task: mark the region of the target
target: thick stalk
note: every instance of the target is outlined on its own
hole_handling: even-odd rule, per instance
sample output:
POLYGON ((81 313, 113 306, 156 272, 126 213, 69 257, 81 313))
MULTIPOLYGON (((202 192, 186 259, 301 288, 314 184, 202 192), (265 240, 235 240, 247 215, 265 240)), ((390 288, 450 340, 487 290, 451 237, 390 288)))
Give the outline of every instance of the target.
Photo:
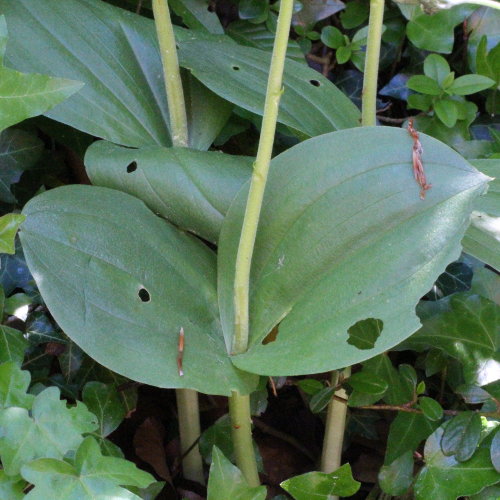
MULTIPOLYGON (((325 423, 325 432, 321 462, 321 472, 330 473, 341 467, 341 459, 346 419, 347 406, 345 402, 342 402, 332 398, 328 406, 326 422, 325 423)), ((339 380, 339 371, 333 371, 332 376, 331 383, 334 388, 337 385, 339 380)), ((335 395, 346 399, 347 395, 343 389, 336 391, 335 395)), ((343 377, 348 377, 350 373, 350 367, 343 371, 343 377)))
MULTIPOLYGON (((279 103, 282 91, 282 80, 294 0, 281 0, 280 9, 266 93, 262 126, 256 160, 254 164, 249 193, 241 231, 236 263, 234 290, 235 330, 232 346, 232 354, 240 354, 246 352, 248 345, 249 321, 249 283, 251 263, 264 192, 271 158, 275 134, 279 103)), ((250 403, 249 397, 233 392, 230 401, 230 411, 232 423, 233 441, 237 464, 250 485, 255 486, 259 483, 254 451, 252 445, 250 403)))
POLYGON ((188 128, 186 111, 182 83, 178 61, 175 39, 168 6, 167 0, 153 0, 152 4, 164 75, 164 78, 170 117, 170 131, 172 138, 173 147, 188 147, 188 128))
MULTIPOLYGON (((153 0, 152 4, 164 75, 165 87, 169 109, 170 123, 170 131, 174 147, 188 147, 188 130, 186 109, 174 34, 168 5, 166 0, 153 0)), ((198 446, 192 446, 200 436, 199 407, 197 391, 189 389, 177 389, 176 394, 178 413, 181 454, 192 448, 183 460, 183 473, 185 478, 204 484, 203 464, 198 446)))
POLYGON ((381 41, 384 9, 384 0, 370 0, 370 9, 368 33, 362 97, 362 126, 376 126, 376 102, 378 74, 381 41))

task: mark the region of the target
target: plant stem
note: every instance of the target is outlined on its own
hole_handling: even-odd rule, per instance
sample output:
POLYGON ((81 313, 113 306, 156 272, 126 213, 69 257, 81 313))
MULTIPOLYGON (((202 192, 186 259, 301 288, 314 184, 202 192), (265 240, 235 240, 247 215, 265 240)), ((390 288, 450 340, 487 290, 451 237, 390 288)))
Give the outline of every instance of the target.
MULTIPOLYGON (((325 423, 325 432, 321 462, 321 472, 330 473, 341 467, 341 459, 346 419, 347 405, 334 398, 333 397, 328 406, 326 422, 325 423)), ((333 371, 332 376, 331 383, 334 388, 339 383, 339 371, 333 371)), ((344 390, 340 389, 334 394, 340 398, 345 398, 346 394, 344 390)), ((350 368, 346 368, 343 372, 344 377, 350 376, 350 368)))
POLYGON ((174 33, 169 10, 167 0, 153 0, 152 4, 163 69, 170 119, 170 130, 174 147, 188 147, 188 128, 186 111, 182 83, 178 61, 174 33))
POLYGON ((384 8, 384 0, 370 0, 370 9, 366 55, 362 96, 362 126, 376 126, 376 105, 377 87, 379 63, 382 31, 384 8))
POLYGON ((183 474, 185 478, 199 483, 204 485, 204 479, 202 459, 198 447, 192 445, 200 438, 200 428, 198 398, 198 394, 195 390, 189 389, 176 389, 176 396, 178 413, 181 453, 184 457, 182 462, 183 474), (190 448, 192 449, 184 456, 184 455, 190 448))
MULTIPOLYGON (((282 81, 291 20, 293 12, 293 0, 281 0, 264 107, 262 126, 257 155, 253 170, 236 260, 234 291, 235 329, 232 346, 232 354, 241 354, 247 350, 249 329, 249 284, 251 263, 264 192, 273 148, 280 97, 282 93, 282 81)), ((237 464, 250 486, 260 485, 252 442, 250 402, 249 396, 233 392, 230 399, 229 406, 232 424, 232 434, 237 464)))
MULTIPOLYGON (((170 130, 173 147, 188 147, 188 131, 187 118, 181 77, 173 28, 171 21, 167 0, 153 0, 152 4, 164 75, 165 87, 169 109, 170 123, 170 130)), ((176 396, 178 412, 180 442, 182 455, 192 447, 188 454, 183 458, 183 474, 185 478, 199 483, 204 484, 203 464, 198 446, 192 446, 200 436, 199 405, 197 392, 191 389, 176 389, 176 396)))

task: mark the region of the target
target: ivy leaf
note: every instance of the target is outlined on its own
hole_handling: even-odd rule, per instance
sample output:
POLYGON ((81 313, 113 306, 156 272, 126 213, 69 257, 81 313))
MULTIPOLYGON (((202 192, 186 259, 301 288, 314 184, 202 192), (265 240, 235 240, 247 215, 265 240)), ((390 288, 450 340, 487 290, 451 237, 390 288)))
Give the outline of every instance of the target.
POLYGON ((83 389, 82 398, 88 409, 98 418, 99 426, 98 430, 99 436, 103 438, 107 436, 117 428, 125 417, 126 410, 122 401, 114 384, 105 384, 101 382, 92 381, 87 383, 83 389))
POLYGON ((7 362, 0 365, 0 408, 18 407, 28 409, 32 407, 34 396, 27 393, 31 378, 29 371, 22 371, 16 363, 12 362, 7 362))
POLYGON ((350 464, 345 464, 330 474, 319 472, 311 472, 293 477, 281 483, 280 486, 288 492, 296 500, 328 500, 335 496, 339 496, 346 497, 354 495, 359 489, 361 484, 353 479, 350 464))
POLYGON ((405 453, 409 451, 414 451, 422 441, 428 437, 439 425, 437 422, 433 422, 427 419, 424 415, 415 413, 398 412, 398 414, 391 424, 388 437, 385 461, 385 465, 389 465, 395 460, 400 457, 405 453))
POLYGON ((5 472, 10 475, 19 473, 22 466, 31 460, 42 457, 61 458, 69 451, 77 449, 83 439, 82 433, 91 432, 97 428, 97 418, 87 410, 84 404, 79 402, 75 407, 68 408, 66 402, 59 399, 59 390, 55 387, 49 387, 36 396, 33 402, 31 414, 25 409, 17 407, 7 408, 0 412, 0 453, 5 472))
POLYGON ((411 450, 403 454, 389 465, 382 466, 379 473, 378 478, 381 489, 386 493, 393 496, 403 495, 409 488, 413 480, 413 470, 414 466, 413 453, 411 450))
POLYGON ((367 370, 363 370, 350 376, 348 380, 349 385, 355 390, 364 393, 382 396, 388 388, 388 382, 376 374, 367 370))
POLYGON ((4 363, 8 361, 11 361, 19 365, 23 362, 25 351, 28 345, 28 341, 24 337, 21 331, 0 324, 0 363, 4 363))
POLYGON ((443 455, 440 444, 446 427, 446 423, 435 431, 426 442, 424 454, 426 464, 420 473, 414 487, 416 500, 427 500, 434 498, 441 500, 455 500, 459 497, 477 493, 487 486, 492 485, 500 481, 500 475, 493 467, 490 460, 489 446, 484 442, 469 461, 463 462, 458 462, 455 457, 443 455))
POLYGON ((15 254, 15 238, 19 227, 26 218, 25 216, 20 214, 10 213, 0 217, 0 253, 6 253, 11 255, 15 254))
POLYGON ((500 432, 497 430, 495 433, 491 443, 490 453, 491 461, 496 471, 500 473, 500 432))
POLYGON ((236 500, 265 500, 267 492, 265 486, 250 487, 244 478, 240 470, 230 462, 215 445, 212 452, 212 464, 210 468, 210 472, 208 484, 208 493, 207 500, 233 499, 236 500))
POLYGON ((42 114, 55 106, 82 88, 83 83, 60 78, 54 78, 46 75, 34 74, 26 74, 4 67, 3 62, 8 35, 5 16, 0 16, 0 104, 0 131, 27 118, 42 114))
POLYGON ((441 439, 441 448, 444 455, 449 456, 454 455, 457 461, 464 462, 470 459, 473 455, 478 445, 481 435, 482 425, 480 416, 475 412, 464 412, 459 414, 448 422, 441 439))
POLYGON ((78 500, 94 500, 98 498, 111 498, 118 500, 140 500, 140 497, 119 486, 135 486, 143 488, 154 482, 154 478, 148 473, 138 469, 132 462, 119 458, 102 456, 99 446, 92 437, 87 437, 81 444, 76 452, 74 463, 50 458, 42 458, 23 466, 21 473, 24 478, 36 487, 26 496, 26 500, 45 500, 49 498, 56 500, 66 500, 70 498, 78 498, 78 500), (62 485, 58 488, 53 487, 57 484, 62 485))

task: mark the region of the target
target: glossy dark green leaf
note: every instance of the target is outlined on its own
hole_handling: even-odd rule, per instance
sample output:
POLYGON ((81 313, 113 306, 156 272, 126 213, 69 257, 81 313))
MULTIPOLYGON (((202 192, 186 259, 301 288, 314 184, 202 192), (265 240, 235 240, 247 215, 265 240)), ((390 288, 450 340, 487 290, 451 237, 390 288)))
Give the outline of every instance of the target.
POLYGON ((75 406, 68 408, 66 402, 60 399, 59 389, 50 386, 35 397, 31 412, 24 408, 12 407, 0 411, 0 450, 4 470, 10 475, 19 473, 21 467, 32 460, 42 457, 63 458, 67 452, 76 450, 83 440, 82 433, 91 432, 97 427, 97 418, 88 411, 83 403, 79 403, 75 406))
POLYGON ((126 415, 126 410, 115 386, 111 384, 105 384, 101 382, 88 382, 85 386, 82 393, 82 399, 89 410, 98 417, 99 427, 97 432, 100 437, 106 437, 118 427, 126 415))
MULTIPOLYGON (((419 328, 413 308, 450 261, 458 257, 462 235, 467 225, 473 199, 483 191, 486 179, 447 146, 421 134, 428 179, 434 185, 423 202, 419 197, 419 188, 413 178, 411 159, 412 140, 406 130, 384 127, 365 127, 327 134, 298 144, 273 159, 266 189, 252 266, 250 297, 250 339, 247 353, 234 357, 233 362, 242 369, 266 375, 299 374, 321 372, 360 362, 389 349, 419 328), (348 343, 348 330, 359 321, 375 317, 383 322, 383 329, 373 348, 361 350, 348 343), (280 323, 275 341, 262 343, 274 326, 280 323)), ((233 203, 223 225, 219 247, 219 300, 224 333, 229 344, 232 339, 234 263, 247 193, 243 188, 233 203)))
POLYGON ((282 482, 280 485, 286 491, 296 500, 328 500, 335 496, 349 497, 353 495, 359 490, 361 483, 353 479, 350 464, 345 464, 330 474, 319 472, 311 472, 294 477, 282 482))
POLYGON ((162 387, 185 387, 216 394, 228 394, 234 388, 246 393, 253 388, 255 378, 239 372, 230 362, 220 329, 215 284, 215 255, 195 238, 179 231, 150 212, 143 203, 131 196, 108 188, 83 186, 68 186, 47 192, 31 200, 24 209, 27 219, 23 226, 21 237, 28 262, 46 303, 57 322, 70 337, 95 360, 113 370, 135 380, 162 387), (185 330, 184 376, 178 375, 177 350, 180 327, 185 330))
POLYGON ((16 200, 10 190, 11 185, 18 182, 22 172, 28 169, 37 161, 41 154, 43 147, 42 141, 32 134, 21 130, 10 128, 0 132, 0 200, 4 202, 12 203, 16 200))
POLYGON ((240 18, 244 20, 248 20, 257 24, 264 22, 267 18, 270 11, 270 7, 268 2, 264 2, 260 0, 240 0, 238 6, 238 13, 240 18))
POLYGON ((212 453, 214 449, 216 449, 231 460, 234 461, 234 451, 232 439, 231 422, 228 414, 220 418, 211 426, 202 433, 199 443, 200 452, 207 464, 212 463, 212 453))
POLYGON ((434 399, 427 397, 419 397, 419 406, 426 418, 433 421, 439 421, 443 416, 443 409, 439 402, 434 399))
MULTIPOLYGON (((267 51, 271 52, 274 44, 275 34, 267 29, 266 24, 255 24, 242 20, 231 22, 231 24, 225 29, 228 35, 240 44, 261 49, 267 51)), ((305 63, 304 55, 298 44, 295 40, 290 39, 288 43, 287 57, 303 64, 305 63)))
POLYGON ((476 412, 463 412, 454 417, 448 424, 441 438, 441 448, 444 455, 449 456, 454 455, 457 461, 464 462, 470 459, 476 450, 480 439, 482 426, 481 423, 481 417, 476 412))
POLYGON ((454 293, 468 291, 471 286, 471 281, 473 277, 473 272, 471 267, 464 262, 454 262, 447 267, 444 273, 441 274, 436 281, 435 285, 427 297, 436 300, 445 297, 454 293))
POLYGON ((5 362, 0 365, 0 409, 15 407, 30 409, 33 403, 33 396, 27 393, 31 378, 29 371, 22 371, 20 367, 14 362, 5 362))
POLYGON ((8 35, 5 15, 0 15, 0 79, 1 83, 0 90, 0 131, 31 117, 43 114, 81 89, 83 85, 81 82, 62 78, 53 78, 47 75, 34 74, 31 70, 29 74, 19 72, 4 66, 4 58, 8 35))
MULTIPOLYGON (((85 83, 83 90, 46 115, 95 136, 129 146, 170 145, 168 110, 162 74, 162 69, 153 21, 98 0, 69 0, 63 4, 57 0, 40 0, 34 4, 29 0, 0 0, 0 12, 5 13, 11 34, 11 42, 8 47, 7 62, 22 71, 37 72, 74 79, 85 83)), ((207 149, 229 116, 230 107, 196 82, 188 81, 185 89, 190 125, 190 145, 196 149, 207 149)))
POLYGON ((25 465, 22 469, 22 476, 33 484, 34 488, 29 495, 32 500, 44 500, 48 498, 55 500, 65 500, 72 498, 83 500, 93 500, 97 498, 112 498, 118 500, 140 500, 140 497, 121 487, 127 485, 145 487, 154 482, 154 478, 148 473, 137 468, 135 464, 120 458, 102 456, 97 442, 91 437, 87 437, 76 451, 75 460, 70 462, 51 458, 42 458, 25 465), (54 488, 55 484, 65 485, 64 487, 54 488))
POLYGON ((492 466, 490 459, 488 446, 480 447, 471 459, 465 462, 459 462, 452 456, 445 456, 442 452, 440 445, 444 431, 443 427, 439 427, 426 442, 424 453, 425 466, 420 472, 414 487, 415 499, 420 500, 438 499, 443 500, 455 500, 459 497, 471 495, 478 492, 487 486, 497 483, 500 479, 500 475, 492 466))
POLYGON ((224 30, 216 13, 212 11, 210 11, 205 0, 171 0, 169 3, 170 8, 179 16, 181 17, 185 25, 194 30, 198 29, 215 34, 224 34, 224 30))
MULTIPOLYGON (((194 76, 215 93, 227 100, 254 113, 262 115, 271 54, 254 48, 219 42, 204 41, 182 42, 179 53, 180 64, 190 70, 194 76)), ((281 97, 278 121, 308 135, 313 136, 340 129, 359 126, 359 112, 352 102, 329 81, 317 72, 294 61, 286 60, 283 80, 284 92, 281 97)))
POLYGON ((448 9, 444 9, 433 15, 428 15, 423 13, 419 10, 416 16, 411 19, 406 28, 407 35, 412 44, 421 49, 447 54, 452 52, 454 40, 454 27, 464 20, 469 15, 474 11, 475 7, 469 6, 459 5, 448 9))
POLYGON ((345 9, 340 13, 340 18, 342 25, 345 29, 350 29, 355 28, 362 24, 368 18, 369 12, 369 5, 361 0, 362 1, 352 1, 347 3, 345 9))
POLYGON ((180 148, 149 147, 137 150, 118 146, 108 142, 101 141, 95 143, 88 149, 85 159, 88 174, 94 185, 108 187, 119 190, 140 198, 154 212, 161 215, 180 227, 193 232, 212 242, 216 242, 225 216, 235 195, 251 174, 253 158, 240 156, 234 156, 217 152, 203 152, 180 148))
POLYGON ((407 492, 413 480, 413 470, 414 466, 413 453, 412 451, 408 451, 392 462, 391 464, 382 466, 378 476, 379 485, 384 492, 390 495, 395 496, 402 495, 407 492))
POLYGON ((365 370, 354 374, 349 377, 348 382, 351 387, 356 390, 362 392, 370 394, 377 394, 379 395, 384 394, 388 387, 388 382, 383 378, 377 375, 376 373, 365 370))
POLYGON ((23 361, 25 351, 28 345, 28 341, 24 337, 22 332, 16 329, 15 329, 2 325, 0 327, 0 363, 11 361, 20 365, 23 361))
POLYGON ((322 390, 324 387, 323 383, 321 381, 314 379, 302 379, 304 380, 299 380, 297 383, 298 387, 306 393, 306 394, 313 395, 318 392, 322 390))
POLYGON ((265 486, 250 487, 243 476, 240 470, 230 462, 215 445, 212 452, 212 463, 208 483, 208 493, 207 500, 220 500, 224 498, 238 500, 265 500, 267 492, 265 486))
POLYGON ((321 390, 312 396, 309 403, 309 407, 312 413, 318 413, 325 409, 330 402, 335 392, 335 387, 326 387, 321 390))
POLYGON ((344 37, 342 33, 341 33, 339 29, 333 26, 325 26, 321 32, 321 42, 328 47, 332 48, 337 49, 345 43, 344 37))
POLYGON ((424 439, 425 439, 438 427, 438 423, 430 421, 423 414, 414 413, 398 412, 397 416, 391 424, 387 444, 385 461, 385 465, 389 465, 395 460, 400 457, 405 453, 409 451, 414 451, 424 439))
POLYGON ((497 431, 494 436, 491 443, 490 453, 491 461, 496 471, 500 473, 500 433, 497 431))

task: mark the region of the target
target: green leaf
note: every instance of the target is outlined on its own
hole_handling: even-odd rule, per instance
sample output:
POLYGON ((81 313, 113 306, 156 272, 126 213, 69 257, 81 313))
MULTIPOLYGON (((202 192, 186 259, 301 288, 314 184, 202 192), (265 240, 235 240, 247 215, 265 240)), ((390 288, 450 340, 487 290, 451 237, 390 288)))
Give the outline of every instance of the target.
POLYGON ((94 185, 108 187, 119 190, 140 198, 153 212, 161 215, 180 227, 200 235, 209 241, 216 242, 225 216, 234 197, 244 183, 251 176, 253 158, 223 154, 219 152, 203 152, 180 148, 170 148, 152 147, 136 150, 117 146, 108 142, 100 141, 95 143, 88 149, 85 159, 88 174, 94 185))
POLYGON ((343 64, 347 62, 348 62, 352 55, 352 50, 351 46, 341 46, 337 49, 336 54, 336 59, 339 64, 343 64))
POLYGON ((9 189, 11 185, 18 182, 22 173, 33 165, 39 158, 43 149, 43 145, 42 141, 32 134, 24 131, 11 128, 0 132, 0 160, 1 164, 0 175, 0 201, 11 203, 15 202, 15 198, 9 189))
POLYGON ((431 109, 433 102, 433 97, 430 95, 413 94, 409 95, 407 100, 408 108, 412 109, 416 109, 427 112, 431 109))
POLYGON ((224 34, 224 30, 216 13, 208 9, 206 0, 170 0, 169 6, 177 15, 181 17, 185 25, 194 30, 198 29, 213 34, 224 34))
POLYGON ((454 455, 456 460, 460 462, 464 462, 470 459, 476 450, 481 436, 481 428, 482 430, 481 418, 478 413, 472 412, 463 412, 454 417, 447 425, 441 439, 441 448, 444 455, 449 456, 454 455))
POLYGON ((83 440, 82 433, 93 431, 97 425, 97 418, 86 409, 84 404, 79 402, 76 406, 68 408, 65 401, 59 400, 59 389, 50 386, 35 397, 30 415, 26 409, 17 407, 6 408, 0 412, 0 452, 5 472, 10 475, 19 473, 21 467, 32 460, 42 457, 61 458, 69 451, 76 450, 83 440))
POLYGON ((399 412, 391 424, 388 437, 385 461, 385 465, 389 465, 404 454, 410 451, 413 452, 419 445, 426 438, 438 427, 438 423, 430 421, 423 414, 399 412))
POLYGON ((482 296, 494 302, 498 305, 500 305, 500 275, 485 267, 483 268, 475 269, 471 285, 471 292, 482 296))
POLYGON ((0 253, 7 253, 12 255, 15 254, 15 238, 19 227, 25 219, 25 216, 20 214, 10 213, 0 217, 0 253))
POLYGON ((494 486, 483 489, 483 490, 478 493, 478 494, 470 496, 469 497, 470 500, 498 500, 499 497, 500 499, 500 487, 494 486))
POLYGON ((19 365, 23 362, 25 351, 28 345, 28 342, 23 335, 21 331, 0 324, 0 363, 4 363, 10 361, 19 365))
POLYGON ((82 399, 91 413, 97 416, 99 424, 98 432, 99 436, 103 438, 109 435, 118 427, 125 417, 126 411, 116 388, 113 384, 105 384, 101 382, 91 381, 86 384, 82 393, 82 399))
POLYGON ((291 495, 296 500, 328 500, 335 496, 339 496, 346 497, 354 495, 359 489, 361 484, 353 479, 350 464, 345 464, 330 474, 319 472, 311 472, 293 477, 281 483, 280 486, 291 495))
POLYGON ((414 75, 408 79, 407 84, 408 88, 423 94, 432 95, 441 95, 442 90, 438 83, 433 79, 425 75, 414 75))
MULTIPOLYGON (((251 326, 248 352, 231 358, 243 370, 269 375, 311 374, 355 364, 391 348, 419 328, 413 307, 429 289, 448 263, 458 257, 462 235, 467 225, 473 199, 484 190, 486 179, 450 148, 420 133, 420 137, 425 153, 427 176, 433 186, 424 202, 419 197, 419 189, 413 178, 411 159, 412 139, 406 130, 384 127, 366 127, 332 133, 302 142, 274 158, 270 170, 252 264, 250 306, 251 326), (373 348, 361 350, 348 343, 348 329, 359 321, 368 318, 380 319, 384 327, 373 348), (275 341, 261 343, 276 324, 280 324, 275 341), (335 169, 331 168, 331 158, 336 158, 335 169)), ((232 338, 234 265, 247 191, 245 187, 236 197, 224 222, 219 245, 219 301, 224 334, 229 344, 232 338)))
POLYGON ((475 204, 476 210, 487 213, 491 216, 500 217, 500 159, 484 159, 480 160, 471 160, 471 164, 487 175, 493 178, 489 185, 487 193, 479 198, 475 204))
POLYGON ((270 7, 268 2, 264 2, 260 0, 240 0, 238 7, 238 13, 240 18, 244 20, 248 20, 257 24, 265 21, 269 15, 270 7))
POLYGON ((321 32, 321 40, 323 44, 330 48, 337 49, 345 44, 344 36, 339 29, 333 26, 324 26, 321 32))
POLYGON ((216 449, 231 460, 234 460, 234 449, 232 439, 232 429, 229 415, 225 415, 220 418, 211 426, 202 433, 199 442, 199 449, 206 463, 210 464, 213 460, 212 455, 213 450, 216 449))
POLYGON ((447 90, 452 84, 454 82, 455 78, 455 72, 449 72, 443 80, 441 85, 443 89, 447 90))
POLYGON ((419 406, 422 411, 427 419, 434 421, 439 421, 443 416, 443 409, 439 403, 435 400, 431 398, 427 397, 419 397, 419 406))
MULTIPOLYGON (((194 41, 181 44, 179 55, 181 65, 191 70, 192 74, 211 90, 225 99, 251 112, 262 115, 271 54, 249 47, 238 46, 234 44, 206 41, 194 41)), ((355 105, 327 79, 317 72, 294 61, 286 60, 283 80, 284 92, 281 97, 278 121, 304 133, 310 137, 339 129, 358 126, 359 112, 355 105)))
POLYGON ((178 387, 193 388, 205 393, 229 394, 231 390, 250 392, 256 383, 255 377, 239 372, 230 361, 220 329, 216 290, 215 254, 194 237, 181 232, 150 212, 143 203, 131 196, 108 188, 84 186, 66 186, 45 193, 33 199, 25 206, 24 213, 27 217, 21 235, 26 258, 45 301, 55 319, 69 337, 99 363, 134 380, 162 387, 178 387), (179 334, 181 326, 185 332, 185 346, 183 364, 184 375, 180 377, 177 363, 179 334))
POLYGON ((475 381, 476 372, 480 371, 485 362, 493 357, 500 345, 500 306, 489 300, 469 292, 455 294, 440 301, 444 305, 442 311, 423 320, 423 326, 418 332, 405 342, 405 348, 420 349, 424 346, 431 346, 439 349, 459 360, 464 366, 466 382, 471 383, 475 381))
MULTIPOLYGON (((12 407, 18 407, 27 409, 31 409, 34 397, 27 393, 31 378, 29 371, 21 371, 21 369, 15 362, 5 362, 0 365, 0 409, 12 407)), ((0 452, 1 455, 1 447, 0 452)))
POLYGON ((379 484, 382 490, 386 493, 393 496, 397 496, 405 494, 411 485, 413 478, 413 470, 414 466, 413 453, 412 451, 408 451, 392 462, 391 464, 382 466, 379 473, 378 478, 379 484))
POLYGON ((21 500, 25 498, 24 491, 22 491, 26 488, 27 484, 20 476, 8 476, 4 470, 0 470, 0 498, 11 500, 21 500))
POLYGON ((458 112, 456 104, 453 100, 444 98, 445 99, 438 99, 434 104, 434 110, 439 119, 448 127, 450 128, 455 125, 458 118, 458 112))
POLYGON ((388 384, 386 380, 374 373, 363 369, 363 371, 355 373, 349 377, 348 382, 353 389, 364 393, 381 395, 385 393, 388 388, 388 384))
POLYGON ((347 3, 344 10, 340 13, 340 18, 343 28, 348 29, 356 28, 364 22, 368 18, 369 12, 369 8, 368 4, 362 1, 352 1, 347 3))
POLYGON ((321 381, 314 379, 302 379, 297 382, 297 386, 308 395, 313 395, 324 389, 324 385, 321 381))
POLYGON ((432 498, 443 500, 455 500, 459 497, 477 493, 485 487, 500 482, 500 474, 495 471, 490 460, 488 446, 480 447, 471 459, 465 462, 459 462, 452 456, 446 457, 441 450, 440 444, 446 424, 434 432, 426 442, 424 453, 426 466, 420 472, 414 487, 416 500, 428 500, 432 498))
POLYGON ((494 85, 495 81, 485 76, 479 75, 465 75, 459 77, 455 79, 453 83, 447 90, 447 91, 456 95, 468 95, 479 92, 488 88, 494 85))
POLYGON ((487 214, 482 212, 474 212, 471 218, 471 224, 466 233, 462 241, 464 251, 470 254, 499 271, 500 271, 500 233, 498 221, 498 217, 491 217, 487 214))
MULTIPOLYGON (((86 83, 80 92, 46 115, 95 136, 128 146, 170 145, 168 108, 162 75, 162 68, 153 20, 136 15, 98 0, 69 0, 63 4, 58 0, 39 0, 34 4, 29 0, 0 0, 0 12, 5 13, 12 35, 7 59, 17 70, 44 73, 74 79, 86 83)), ((185 87, 189 125, 190 146, 196 149, 207 149, 222 128, 230 113, 232 107, 189 77, 185 87)), ((183 32, 176 31, 178 42, 182 39, 183 32)))
POLYGON ((120 458, 102 456, 97 442, 91 437, 87 437, 78 448, 73 464, 68 462, 51 458, 42 458, 25 465, 22 469, 22 476, 36 487, 26 496, 26 500, 45 500, 49 498, 56 500, 66 500, 70 498, 81 500, 93 500, 99 498, 112 498, 118 500, 140 500, 138 496, 120 487, 129 485, 144 488, 155 480, 150 474, 140 470, 132 463, 120 458), (60 484, 58 488, 53 487, 60 484))
POLYGON ((429 54, 424 61, 424 71, 425 75, 435 81, 441 86, 443 86, 443 82, 450 72, 450 66, 445 58, 437 54, 429 54))
POLYGON ((491 461, 494 467, 497 472, 500 472, 500 432, 496 431, 491 443, 490 453, 491 461))
POLYGON ((411 19, 406 28, 407 35, 409 39, 417 48, 447 54, 452 52, 454 40, 454 27, 463 21, 476 7, 460 5, 448 9, 444 9, 433 15, 429 15, 422 13, 411 19))
POLYGON ((330 402, 335 391, 335 387, 326 387, 321 390, 312 396, 309 403, 309 407, 312 413, 318 413, 322 411, 330 402))
POLYGON ((0 127, 1 131, 28 118, 42 114, 54 107, 82 88, 83 83, 71 80, 59 78, 52 78, 46 75, 36 74, 26 74, 7 68, 3 64, 8 35, 5 16, 1 15, 0 20, 0 127))
POLYGON ((208 483, 208 493, 207 500, 219 500, 225 498, 233 500, 265 500, 267 492, 265 486, 250 487, 243 476, 240 470, 232 464, 215 445, 212 452, 212 463, 208 483))

